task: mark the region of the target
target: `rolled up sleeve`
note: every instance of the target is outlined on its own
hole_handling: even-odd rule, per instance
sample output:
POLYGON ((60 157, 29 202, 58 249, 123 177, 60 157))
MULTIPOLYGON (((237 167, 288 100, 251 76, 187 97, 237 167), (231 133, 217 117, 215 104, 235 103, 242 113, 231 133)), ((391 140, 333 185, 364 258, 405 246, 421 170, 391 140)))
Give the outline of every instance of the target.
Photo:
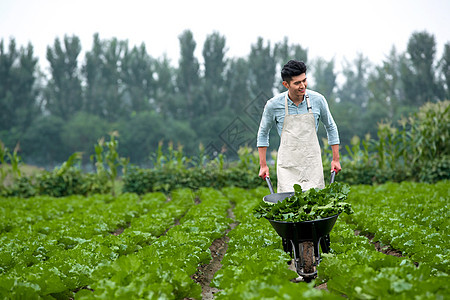
POLYGON ((271 128, 273 127, 275 118, 269 102, 265 104, 264 110, 261 119, 258 131, 257 138, 257 147, 268 147, 269 145, 269 136, 271 128))
POLYGON ((338 129, 336 124, 329 109, 327 102, 324 100, 322 103, 321 120, 324 125, 325 128, 327 133, 328 143, 329 145, 333 145, 340 144, 338 129))

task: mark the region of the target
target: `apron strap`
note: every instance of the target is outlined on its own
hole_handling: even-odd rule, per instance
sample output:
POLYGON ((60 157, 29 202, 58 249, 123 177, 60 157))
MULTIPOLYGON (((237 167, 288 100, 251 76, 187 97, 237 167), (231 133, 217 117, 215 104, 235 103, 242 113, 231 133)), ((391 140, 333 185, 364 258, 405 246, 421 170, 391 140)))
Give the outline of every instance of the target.
POLYGON ((306 97, 307 107, 308 112, 311 113, 312 111, 312 106, 310 104, 309 97, 310 96, 306 94, 305 97, 306 97))
POLYGON ((285 116, 289 115, 288 108, 288 103, 287 98, 288 92, 286 92, 285 97, 285 116))
MULTIPOLYGON (((312 111, 312 107, 310 103, 309 96, 307 93, 305 96, 307 105, 307 109, 310 114, 312 111)), ((285 115, 289 115, 288 108, 288 103, 287 98, 288 92, 286 92, 285 97, 285 115)))

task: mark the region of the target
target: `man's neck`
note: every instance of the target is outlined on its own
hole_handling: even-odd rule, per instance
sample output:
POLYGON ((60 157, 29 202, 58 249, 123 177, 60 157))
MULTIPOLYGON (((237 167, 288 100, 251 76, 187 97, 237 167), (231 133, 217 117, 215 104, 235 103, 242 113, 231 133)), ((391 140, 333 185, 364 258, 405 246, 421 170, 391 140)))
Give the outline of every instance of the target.
POLYGON ((292 97, 288 94, 289 99, 297 106, 302 102, 303 102, 304 98, 304 96, 303 96, 299 98, 294 98, 292 97))

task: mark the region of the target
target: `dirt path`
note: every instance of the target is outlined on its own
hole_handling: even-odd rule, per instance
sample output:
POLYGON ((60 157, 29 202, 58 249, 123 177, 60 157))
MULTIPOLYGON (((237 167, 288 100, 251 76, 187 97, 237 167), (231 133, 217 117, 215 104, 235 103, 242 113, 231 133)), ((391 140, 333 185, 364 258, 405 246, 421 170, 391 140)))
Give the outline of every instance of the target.
POLYGON ((220 291, 216 288, 210 286, 212 280, 215 274, 222 266, 221 262, 228 248, 228 243, 230 238, 227 236, 228 232, 235 228, 239 223, 235 221, 235 217, 233 213, 234 206, 228 210, 228 217, 234 221, 226 231, 224 236, 214 241, 209 248, 211 252, 212 259, 211 259, 209 264, 199 266, 197 272, 191 277, 195 282, 199 283, 202 289, 202 299, 209 300, 214 299, 214 294, 220 291))
MULTIPOLYGON (((374 235, 372 234, 366 234, 365 237, 369 239, 370 243, 374 245, 375 249, 380 252, 387 255, 390 255, 398 257, 402 257, 403 255, 401 251, 391 248, 391 246, 389 245, 382 245, 380 241, 373 241, 374 237, 374 235)), ((357 230, 355 230, 355 235, 361 235, 361 231, 357 230)))
MULTIPOLYGON (((209 264, 199 266, 197 272, 191 278, 200 285, 202 289, 202 299, 207 300, 211 300, 215 299, 215 294, 220 290, 210 286, 212 280, 216 272, 221 269, 222 265, 221 262, 228 248, 228 243, 230 238, 226 235, 240 223, 235 221, 235 216, 234 216, 233 212, 233 208, 228 209, 228 217, 232 219, 234 222, 230 225, 230 229, 227 230, 224 236, 214 241, 213 242, 210 247, 211 255, 212 257, 209 264)), ((324 283, 314 288, 327 290, 327 285, 328 284, 324 283)), ((294 262, 287 266, 295 272, 294 262)))

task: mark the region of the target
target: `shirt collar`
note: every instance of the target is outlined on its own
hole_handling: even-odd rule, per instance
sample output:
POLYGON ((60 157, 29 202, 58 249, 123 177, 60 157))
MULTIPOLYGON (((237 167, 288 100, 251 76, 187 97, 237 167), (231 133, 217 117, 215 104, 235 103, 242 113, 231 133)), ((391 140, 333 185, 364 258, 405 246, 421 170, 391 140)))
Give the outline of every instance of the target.
MULTIPOLYGON (((287 90, 286 92, 289 106, 290 105, 298 107, 294 104, 294 103, 290 98, 287 90)), ((305 102, 306 104, 306 99, 305 99, 298 105, 301 106, 299 105, 304 105, 305 102)), ((308 90, 306 90, 306 95, 308 95, 308 90)))

